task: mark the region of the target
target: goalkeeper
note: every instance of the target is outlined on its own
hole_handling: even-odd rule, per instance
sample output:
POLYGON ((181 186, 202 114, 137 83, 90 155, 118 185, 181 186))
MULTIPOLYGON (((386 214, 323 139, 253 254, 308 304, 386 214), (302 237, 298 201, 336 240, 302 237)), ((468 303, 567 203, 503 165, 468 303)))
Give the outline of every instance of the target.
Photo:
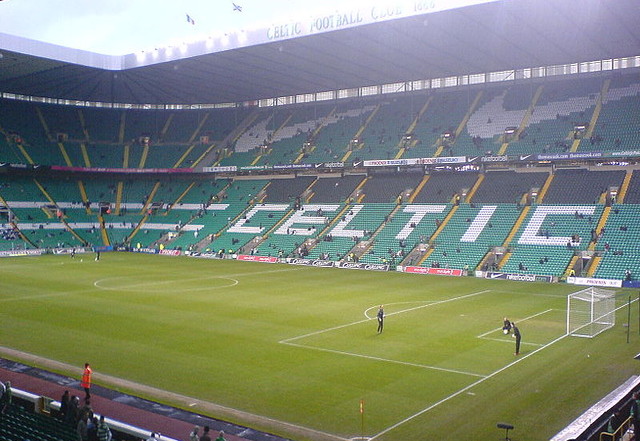
POLYGON ((505 335, 510 333, 512 328, 512 324, 507 317, 504 317, 502 330, 505 335))
POLYGON ((520 351, 521 335, 519 330, 515 323, 511 322, 513 332, 513 336, 516 340, 516 344, 515 351, 514 355, 518 356, 520 351))
POLYGON ((377 333, 379 334, 383 332, 384 322, 384 312, 383 305, 380 305, 379 309, 377 313, 377 318, 378 324, 377 333))

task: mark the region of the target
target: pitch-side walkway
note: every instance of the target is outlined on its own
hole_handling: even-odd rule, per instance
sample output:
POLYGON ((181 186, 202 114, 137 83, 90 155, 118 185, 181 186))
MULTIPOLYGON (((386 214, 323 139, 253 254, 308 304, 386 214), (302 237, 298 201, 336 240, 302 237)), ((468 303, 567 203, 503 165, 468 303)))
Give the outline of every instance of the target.
MULTIPOLYGON (((287 441, 279 437, 215 419, 136 397, 115 390, 93 385, 91 403, 95 413, 141 428, 160 433, 165 436, 179 440, 187 440, 189 433, 195 425, 201 426, 209 425, 215 438, 220 430, 224 430, 226 440, 231 441, 287 441)), ((84 394, 78 379, 61 375, 6 359, 0 357, 0 381, 11 381, 12 387, 39 395, 59 400, 65 390, 82 398, 84 394)), ((197 406, 210 411, 204 403, 197 402, 193 407, 197 406)), ((0 352, 6 352, 7 348, 0 348, 0 352)))

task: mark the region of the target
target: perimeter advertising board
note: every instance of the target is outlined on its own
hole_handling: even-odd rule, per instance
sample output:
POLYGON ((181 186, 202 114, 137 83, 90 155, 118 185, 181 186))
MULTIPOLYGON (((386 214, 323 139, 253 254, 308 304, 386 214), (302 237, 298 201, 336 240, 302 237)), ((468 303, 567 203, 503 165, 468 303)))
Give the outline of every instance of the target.
POLYGON ((257 262, 266 263, 277 263, 279 258, 267 256, 247 255, 238 255, 236 260, 245 261, 257 262))
POLYGON ((499 279, 515 281, 538 282, 553 282, 553 276, 544 275, 526 274, 503 273, 497 272, 488 272, 485 274, 485 278, 492 279, 499 279))
POLYGON ((444 268, 418 267, 414 266, 398 266, 397 271, 401 272, 419 274, 439 275, 454 276, 461 276, 464 274, 463 270, 458 269, 444 268))
POLYGON ((622 280, 606 279, 589 278, 577 277, 567 277, 567 283, 571 284, 588 286, 609 287, 622 287, 622 280))

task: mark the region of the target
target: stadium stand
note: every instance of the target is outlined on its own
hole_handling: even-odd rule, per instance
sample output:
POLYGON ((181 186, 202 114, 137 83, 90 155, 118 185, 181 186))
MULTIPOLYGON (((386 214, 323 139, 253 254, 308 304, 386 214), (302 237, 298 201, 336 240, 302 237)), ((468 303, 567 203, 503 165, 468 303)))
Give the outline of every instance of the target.
POLYGON ((352 194, 365 177, 362 175, 345 175, 347 176, 333 178, 329 177, 324 178, 320 176, 311 189, 310 199, 314 202, 319 201, 330 203, 339 203, 347 200, 352 194))
POLYGON ((630 182, 624 198, 624 203, 635 204, 640 204, 640 171, 636 170, 632 174, 630 182))
POLYGON ((18 406, 12 406, 5 412, 0 420, 0 437, 6 441, 23 441, 29 439, 36 439, 44 441, 74 441, 78 439, 78 435, 74 429, 62 421, 49 416, 28 411, 18 406))
POLYGON ((354 160, 379 159, 390 159, 395 157, 398 153, 398 147, 412 120, 411 105, 413 101, 413 97, 402 96, 393 99, 389 102, 382 102, 372 119, 364 126, 362 132, 358 137, 358 145, 353 152, 354 160))
POLYGON ((465 173, 457 173, 436 172, 429 174, 429 179, 426 184, 412 201, 416 203, 447 203, 452 201, 455 194, 462 194, 471 189, 478 178, 478 174, 473 172, 465 173))
POLYGON ((366 182, 362 188, 362 193, 366 202, 377 202, 381 203, 392 202, 402 203, 403 200, 406 200, 417 187, 422 177, 422 174, 410 173, 384 174, 380 173, 371 176, 366 182))
MULTIPOLYGON (((627 262, 617 264, 592 233, 604 227, 611 248, 622 234, 612 232, 620 218, 604 207, 615 203, 616 192, 625 202, 614 206, 615 213, 631 217, 640 203, 639 172, 615 169, 561 168, 522 168, 504 165, 501 157, 483 167, 468 167, 465 173, 448 168, 395 172, 373 170, 366 174, 290 176, 212 181, 198 177, 93 176, 11 177, 0 189, 19 231, 5 222, 3 248, 129 244, 133 247, 159 247, 206 252, 240 250, 260 254, 296 256, 304 244, 308 256, 342 259, 352 251, 366 263, 410 261, 427 267, 435 263, 452 267, 478 268, 489 251, 507 244, 508 249, 500 264, 502 271, 524 272, 517 265, 561 277, 575 253, 592 251, 602 259, 591 268, 599 276, 620 274, 627 262), (331 233, 338 226, 346 230, 367 231, 356 240, 331 233), (575 220, 565 207, 593 207, 593 212, 575 220), (553 253, 544 252, 547 233, 558 242, 553 253), (405 225, 426 207, 426 212, 409 232, 405 225), (540 225, 531 226, 542 207, 549 211, 540 225), (308 204, 324 208, 320 217, 303 208, 308 204), (563 238, 575 235, 582 239, 569 248, 563 238), (549 255, 554 254, 552 264, 539 265, 549 255), (286 235, 288 229, 308 233, 286 235), (430 212, 435 207, 446 207, 439 213, 430 212)), ((635 131, 630 126, 639 97, 636 76, 585 76, 570 82, 553 80, 459 90, 422 92, 257 110, 238 108, 178 111, 69 108, 59 112, 53 105, 4 100, 0 113, 2 160, 37 164, 117 168, 160 168, 189 167, 197 164, 242 165, 296 164, 303 162, 425 157, 458 154, 483 155, 488 152, 524 155, 565 152, 579 144, 579 151, 623 148, 615 139, 635 131), (505 137, 505 127, 515 127, 515 139, 505 137), (575 132, 583 124, 586 132, 575 132), (597 101, 603 95, 601 110, 597 101)), ((625 248, 622 255, 635 256, 638 250, 625 248)))
MULTIPOLYGON (((436 220, 442 218, 450 208, 445 205, 430 205, 410 204, 401 207, 387 216, 380 230, 373 236, 373 244, 360 259, 360 261, 370 263, 387 263, 396 264, 401 262, 411 250, 427 242, 437 227, 436 220)), ((414 263, 415 258, 411 258, 410 264, 414 263)))
MULTIPOLYGON (((407 149, 403 156, 409 158, 435 156, 438 151, 438 147, 445 144, 445 132, 454 137, 457 128, 463 120, 473 98, 467 91, 459 91, 454 93, 436 93, 423 100, 420 104, 426 106, 421 108, 417 106, 413 107, 415 113, 425 110, 419 114, 415 125, 411 130, 407 130, 412 137, 407 144, 407 149)), ((417 95, 416 100, 417 101, 421 96, 417 95)), ((458 154, 459 148, 454 150, 458 154)), ((453 153, 452 149, 446 153, 453 153)))
POLYGON ((370 115, 376 109, 374 105, 365 103, 359 104, 355 102, 353 103, 340 103, 323 119, 321 125, 314 132, 310 141, 312 144, 311 151, 305 156, 305 161, 309 162, 342 161, 354 146, 353 140, 356 138, 359 130, 370 115))
POLYGON ((640 116, 640 112, 638 108, 638 100, 640 96, 640 83, 629 78, 614 78, 611 82, 611 86, 603 100, 602 109, 592 135, 586 144, 590 150, 608 151, 630 149, 636 148, 640 139, 640 133, 637 128, 637 121, 640 116))
POLYGON ((624 178, 624 171, 589 171, 585 169, 560 169, 555 172, 553 181, 544 199, 544 203, 549 204, 597 204, 604 193, 612 186, 620 187, 624 178))
POLYGON ((630 274, 630 278, 637 279, 640 274, 640 261, 637 257, 640 253, 640 225, 637 220, 640 219, 640 206, 636 204, 619 204, 614 206, 608 219, 604 230, 598 239, 596 249, 602 252, 602 259, 595 272, 597 278, 622 279, 627 277, 627 270, 630 274))
POLYGON ((266 190, 266 196, 263 200, 263 202, 277 202, 292 203, 300 200, 303 194, 316 178, 314 177, 300 177, 296 179, 273 179, 267 187, 266 190))
POLYGON ((549 174, 542 172, 520 173, 513 171, 490 171, 485 173, 485 177, 480 187, 473 197, 473 202, 484 203, 521 203, 525 195, 534 189, 541 189, 549 174))
POLYGON ((480 263, 482 259, 491 248, 500 245, 505 239, 518 216, 519 212, 515 204, 488 205, 462 204, 434 241, 432 250, 421 263, 421 266, 464 269, 475 269, 480 263))

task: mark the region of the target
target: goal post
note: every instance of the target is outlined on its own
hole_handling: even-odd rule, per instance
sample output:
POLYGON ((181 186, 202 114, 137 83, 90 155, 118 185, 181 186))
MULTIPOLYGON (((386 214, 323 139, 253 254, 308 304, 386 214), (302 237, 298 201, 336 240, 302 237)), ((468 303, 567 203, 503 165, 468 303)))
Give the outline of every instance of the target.
POLYGON ((615 291, 607 290, 595 287, 590 287, 571 294, 567 297, 567 334, 574 336, 592 338, 615 325, 615 291))

